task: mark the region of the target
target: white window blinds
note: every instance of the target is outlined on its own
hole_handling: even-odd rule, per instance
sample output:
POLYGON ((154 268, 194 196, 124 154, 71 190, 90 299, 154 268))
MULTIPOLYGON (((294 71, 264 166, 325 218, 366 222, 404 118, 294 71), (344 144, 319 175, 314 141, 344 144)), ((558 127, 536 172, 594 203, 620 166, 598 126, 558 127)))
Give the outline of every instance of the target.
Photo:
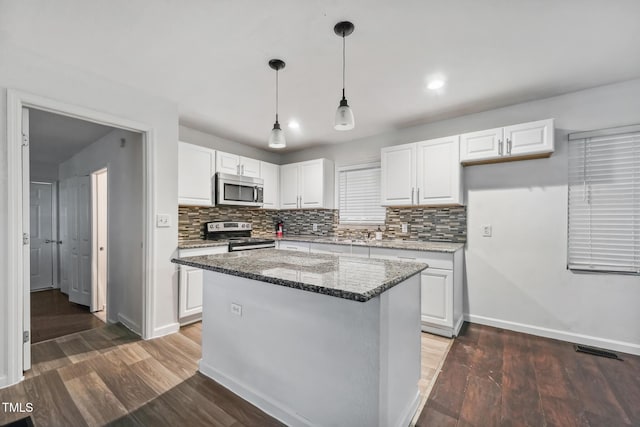
POLYGON ((640 132, 613 133, 589 137, 573 140, 570 135, 569 150, 569 224, 568 265, 570 269, 579 270, 640 273, 640 132))
POLYGON ((340 223, 384 223, 386 213, 385 208, 380 206, 381 171, 379 165, 371 166, 356 167, 339 170, 338 174, 339 192, 339 219, 340 223))

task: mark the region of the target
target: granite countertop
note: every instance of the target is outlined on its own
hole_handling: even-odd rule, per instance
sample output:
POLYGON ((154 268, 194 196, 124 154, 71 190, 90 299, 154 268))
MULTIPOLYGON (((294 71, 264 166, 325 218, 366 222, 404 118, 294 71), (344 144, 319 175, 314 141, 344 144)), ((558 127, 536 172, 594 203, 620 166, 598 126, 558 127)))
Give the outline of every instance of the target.
MULTIPOLYGON (((396 240, 366 240, 346 239, 331 237, 309 236, 296 235, 294 236, 288 236, 277 240, 332 244, 361 246, 424 251, 452 253, 464 247, 464 243, 422 241, 396 240)), ((205 247, 224 246, 228 244, 227 240, 218 241, 197 239, 199 240, 193 240, 181 241, 177 244, 179 249, 201 248, 205 247)), ((252 237, 257 237, 274 238, 274 236, 267 236, 255 235, 252 237)))
POLYGON ((311 257, 294 251, 271 249, 260 249, 221 254, 179 258, 171 259, 175 263, 205 269, 264 282, 361 302, 366 302, 428 267, 425 263, 408 262, 352 257, 347 255, 315 254, 311 257))
POLYGON ((423 241, 397 240, 372 240, 374 239, 365 240, 353 239, 355 240, 330 237, 308 236, 295 235, 297 236, 287 236, 277 240, 292 241, 298 241, 314 243, 319 243, 360 246, 410 250, 441 252, 452 253, 464 247, 464 243, 443 242, 423 241))

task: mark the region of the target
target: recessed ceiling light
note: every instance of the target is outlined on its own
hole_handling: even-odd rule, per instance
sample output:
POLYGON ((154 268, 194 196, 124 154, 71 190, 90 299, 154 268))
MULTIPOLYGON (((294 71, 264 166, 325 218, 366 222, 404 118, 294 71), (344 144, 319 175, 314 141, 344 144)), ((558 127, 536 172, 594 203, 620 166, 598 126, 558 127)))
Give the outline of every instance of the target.
POLYGON ((427 88, 430 90, 436 90, 442 88, 445 84, 444 80, 440 79, 434 79, 430 81, 429 81, 427 85, 427 88))
POLYGON ((288 127, 291 129, 298 129, 300 128, 300 124, 296 121, 294 120, 290 120, 288 124, 288 127))

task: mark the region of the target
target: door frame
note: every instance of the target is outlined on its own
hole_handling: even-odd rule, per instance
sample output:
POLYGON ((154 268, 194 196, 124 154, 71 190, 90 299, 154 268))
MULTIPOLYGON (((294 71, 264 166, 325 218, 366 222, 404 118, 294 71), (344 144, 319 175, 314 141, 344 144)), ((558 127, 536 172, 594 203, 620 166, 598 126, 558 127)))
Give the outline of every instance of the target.
POLYGON ((108 278, 109 274, 108 270, 109 260, 109 221, 108 206, 109 204, 108 191, 109 164, 97 169, 90 173, 91 179, 91 202, 92 206, 91 213, 92 255, 92 265, 91 302, 90 311, 93 312, 103 302, 105 307, 105 317, 109 319, 108 312, 109 308, 108 299, 108 278), (106 173, 107 185, 107 193, 105 196, 106 220, 106 252, 107 266, 105 283, 103 283, 105 295, 102 302, 102 290, 100 287, 99 268, 99 263, 98 258, 100 249, 99 248, 98 229, 99 223, 98 219, 100 203, 98 192, 104 191, 98 185, 98 176, 106 173))
POLYGON ((22 108, 32 108, 134 132, 142 133, 143 166, 143 254, 142 277, 142 334, 144 339, 151 337, 153 333, 154 316, 152 304, 154 300, 154 278, 155 274, 153 213, 155 188, 155 167, 154 163, 156 142, 153 128, 147 125, 87 108, 16 90, 7 89, 7 138, 8 200, 14 201, 8 207, 7 266, 6 278, 7 288, 7 338, 9 343, 7 384, 14 384, 24 379, 23 368, 23 341, 25 304, 29 301, 29 278, 25 276, 29 260, 24 255, 23 233, 28 224, 23 224, 23 182, 25 174, 29 176, 29 165, 22 166, 22 108))
POLYGON ((57 243, 59 241, 58 218, 58 181, 46 180, 30 180, 29 184, 45 184, 51 186, 52 208, 51 216, 52 216, 52 239, 54 242, 52 249, 52 285, 53 289, 60 289, 59 276, 59 247, 57 243))

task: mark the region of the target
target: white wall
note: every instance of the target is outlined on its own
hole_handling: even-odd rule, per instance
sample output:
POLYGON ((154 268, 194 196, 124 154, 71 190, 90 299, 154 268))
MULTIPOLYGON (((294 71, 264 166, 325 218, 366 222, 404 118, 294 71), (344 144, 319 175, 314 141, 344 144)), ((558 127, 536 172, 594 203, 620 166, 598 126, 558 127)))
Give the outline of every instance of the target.
POLYGON ((177 280, 176 267, 169 262, 177 247, 177 163, 178 117, 177 104, 158 98, 115 83, 105 78, 60 64, 53 59, 34 55, 4 41, 0 42, 0 140, 0 272, 4 275, 0 289, 0 387, 19 380, 18 372, 9 370, 9 353, 15 349, 15 343, 9 343, 7 332, 10 325, 7 303, 7 257, 9 249, 16 242, 7 242, 8 208, 11 202, 8 198, 7 170, 6 89, 11 88, 97 111, 147 125, 152 128, 151 143, 155 148, 153 166, 157 172, 155 177, 152 210, 154 219, 156 213, 170 213, 173 220, 170 228, 153 228, 153 270, 155 278, 152 284, 155 295, 152 303, 154 317, 151 327, 151 335, 158 335, 177 330, 177 280))
MULTIPOLYGON (((272 163, 279 164, 281 159, 281 154, 267 151, 251 146, 242 144, 210 134, 206 133, 181 125, 179 128, 179 137, 180 141, 202 146, 217 150, 272 163)), ((268 132, 265 137, 265 147, 267 144, 268 132)))
POLYGON ((108 168, 108 287, 107 310, 110 322, 122 321, 137 332, 141 333, 143 294, 142 278, 143 258, 142 250, 143 236, 143 177, 142 134, 117 129, 104 136, 60 165, 59 180, 75 176, 85 176, 105 167, 108 168), (121 139, 125 139, 124 147, 121 146, 121 139))
POLYGON ((283 163, 326 157, 335 161, 336 165, 352 163, 378 156, 380 147, 451 135, 547 118, 556 118, 556 153, 548 159, 464 167, 468 206, 468 238, 466 254, 467 287, 465 309, 473 321, 575 341, 590 343, 624 351, 640 353, 640 279, 635 276, 572 273, 566 269, 567 209, 567 133, 572 132, 640 123, 640 80, 634 80, 414 127, 342 145, 306 150, 283 155, 283 163), (481 238, 481 224, 492 224, 493 238, 481 238))
POLYGON ((53 182, 58 179, 58 169, 59 165, 55 163, 51 163, 41 162, 30 160, 30 181, 36 181, 53 182))

